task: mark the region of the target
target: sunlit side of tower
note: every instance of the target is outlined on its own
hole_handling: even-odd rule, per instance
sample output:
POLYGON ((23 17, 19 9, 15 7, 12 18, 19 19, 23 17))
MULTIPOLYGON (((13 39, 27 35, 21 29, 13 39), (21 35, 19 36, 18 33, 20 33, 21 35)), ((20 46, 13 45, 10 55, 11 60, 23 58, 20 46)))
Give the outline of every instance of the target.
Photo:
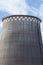
POLYGON ((12 15, 14 16, 9 16, 4 18, 3 21, 3 30, 2 34, 1 43, 2 44, 0 50, 0 65, 42 65, 42 61, 41 50, 41 39, 40 28, 40 24, 41 20, 38 18, 33 16, 21 15, 12 15))

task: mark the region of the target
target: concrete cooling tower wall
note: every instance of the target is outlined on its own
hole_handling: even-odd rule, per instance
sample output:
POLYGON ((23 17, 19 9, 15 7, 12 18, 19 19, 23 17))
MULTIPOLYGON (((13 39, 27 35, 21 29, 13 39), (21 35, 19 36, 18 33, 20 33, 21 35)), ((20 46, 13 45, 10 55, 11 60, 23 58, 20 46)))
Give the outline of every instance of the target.
POLYGON ((3 30, 1 40, 0 56, 0 65, 42 65, 42 61, 41 48, 41 43, 42 45, 41 39, 40 28, 40 24, 41 20, 38 18, 33 16, 21 15, 13 15, 11 16, 10 16, 3 18, 3 30))
POLYGON ((43 43, 41 47, 42 53, 42 65, 43 63, 43 43))

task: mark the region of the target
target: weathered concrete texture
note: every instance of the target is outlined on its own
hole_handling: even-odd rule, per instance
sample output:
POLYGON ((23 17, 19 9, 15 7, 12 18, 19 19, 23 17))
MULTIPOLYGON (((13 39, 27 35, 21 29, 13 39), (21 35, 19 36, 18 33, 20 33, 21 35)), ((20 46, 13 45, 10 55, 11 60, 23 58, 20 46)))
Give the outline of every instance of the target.
MULTIPOLYGON (((40 46, 41 45, 40 38, 38 37, 40 37, 39 33, 40 33, 40 29, 39 27, 40 19, 38 23, 37 20, 35 21, 30 20, 32 21, 27 20, 29 21, 25 20, 11 20, 7 22, 3 20, 3 32, 2 36, 1 43, 2 44, 0 50, 0 65, 42 65, 41 59, 42 61, 41 57, 41 53, 40 46), (39 32, 38 32, 38 31, 39 31, 39 32)), ((25 16, 24 15, 24 17, 25 17, 25 16)), ((36 17, 36 19, 37 19, 37 18, 36 17)))

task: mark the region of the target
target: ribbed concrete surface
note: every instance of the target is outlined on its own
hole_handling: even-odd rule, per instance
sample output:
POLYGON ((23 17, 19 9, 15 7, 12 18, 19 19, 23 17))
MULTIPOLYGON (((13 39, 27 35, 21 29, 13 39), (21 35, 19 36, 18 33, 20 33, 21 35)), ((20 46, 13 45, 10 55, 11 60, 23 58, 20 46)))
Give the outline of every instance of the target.
MULTIPOLYGON (((39 36, 40 38, 40 27, 39 29, 40 24, 40 20, 37 20, 37 17, 36 20, 33 21, 30 16, 30 20, 27 19, 29 18, 25 19, 21 18, 23 19, 11 19, 12 17, 10 18, 10 17, 7 19, 6 17, 6 20, 3 20, 3 30, 1 42, 0 53, 0 65, 42 65, 41 58, 40 46, 41 44, 39 36), (9 19, 11 20, 8 19, 11 18, 9 19)), ((32 18, 36 19, 33 17, 32 17, 32 18)))

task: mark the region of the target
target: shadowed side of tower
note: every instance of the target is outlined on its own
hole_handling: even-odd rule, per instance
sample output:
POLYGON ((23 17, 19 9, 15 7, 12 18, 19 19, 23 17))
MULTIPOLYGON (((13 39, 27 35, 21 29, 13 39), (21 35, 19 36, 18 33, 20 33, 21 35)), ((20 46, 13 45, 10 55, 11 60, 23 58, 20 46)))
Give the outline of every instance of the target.
POLYGON ((41 47, 42 55, 42 65, 43 65, 43 43, 41 47))
POLYGON ((2 35, 1 42, 2 45, 0 51, 1 49, 0 54, 0 65, 42 65, 41 59, 42 61, 41 54, 41 48, 40 44, 41 46, 41 41, 40 28, 40 24, 41 20, 36 17, 32 16, 20 15, 15 15, 13 16, 9 16, 3 19, 3 31, 2 35))

